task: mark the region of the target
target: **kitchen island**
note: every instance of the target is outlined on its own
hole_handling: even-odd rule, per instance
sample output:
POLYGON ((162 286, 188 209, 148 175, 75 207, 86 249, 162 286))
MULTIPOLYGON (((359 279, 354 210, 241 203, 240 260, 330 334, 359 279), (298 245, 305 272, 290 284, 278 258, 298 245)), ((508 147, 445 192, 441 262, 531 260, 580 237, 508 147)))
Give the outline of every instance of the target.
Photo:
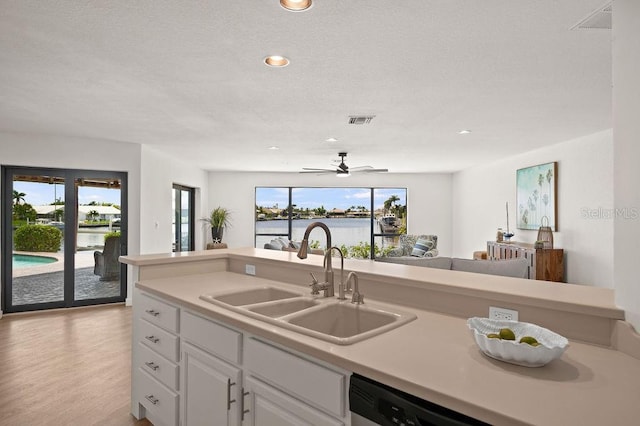
MULTIPOLYGON (((408 393, 489 423, 499 425, 566 425, 637 424, 636 405, 640 397, 640 373, 638 338, 623 320, 625 314, 614 305, 612 290, 415 267, 345 259, 345 270, 356 272, 360 278, 360 291, 365 294, 365 301, 416 314, 416 319, 393 330, 350 345, 337 345, 268 323, 202 300, 201 294, 262 286, 272 286, 308 291, 309 272, 322 273, 322 256, 313 256, 301 261, 292 253, 247 248, 198 252, 122 257, 121 261, 132 266, 137 286, 133 302, 135 310, 141 295, 159 301, 197 318, 209 320, 238 335, 246 352, 234 354, 238 382, 255 380, 241 370, 251 369, 251 345, 266 343, 270 347, 289 351, 299 359, 305 356, 337 377, 354 372, 408 393), (479 351, 465 322, 469 316, 488 316, 488 305, 518 309, 521 321, 536 323, 566 336, 571 342, 562 357, 541 368, 520 367, 488 358, 479 351)), ((349 424, 346 401, 332 413, 331 404, 320 401, 319 415, 330 415, 334 424, 349 424)), ((136 395, 138 361, 134 357, 133 395, 132 412, 137 416, 142 415, 136 395)), ((190 355, 190 337, 178 333, 183 342, 182 354, 190 355)), ((176 398, 184 398, 186 386, 176 386, 176 398)), ((180 402, 177 416, 183 418, 185 404, 180 402)), ((183 320, 178 326, 188 326, 183 320)))

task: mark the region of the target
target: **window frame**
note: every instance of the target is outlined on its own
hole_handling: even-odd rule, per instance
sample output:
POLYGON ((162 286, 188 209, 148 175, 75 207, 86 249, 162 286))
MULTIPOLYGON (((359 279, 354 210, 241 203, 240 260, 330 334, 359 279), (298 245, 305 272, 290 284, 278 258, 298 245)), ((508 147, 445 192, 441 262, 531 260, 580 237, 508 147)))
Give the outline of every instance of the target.
POLYGON ((375 259, 375 241, 376 237, 398 237, 404 233, 389 233, 375 232, 376 227, 375 208, 375 194, 376 190, 395 189, 404 190, 405 200, 405 218, 408 218, 408 189, 405 187, 379 187, 357 186, 352 187, 300 186, 254 186, 254 206, 258 207, 258 202, 257 197, 259 189, 288 189, 287 206, 287 233, 257 233, 258 212, 254 211, 254 247, 256 247, 258 237, 285 237, 290 240, 292 239, 293 229, 293 207, 295 206, 293 198, 293 193, 295 189, 358 189, 358 188, 370 190, 369 200, 370 218, 370 237, 369 241, 370 247, 369 259, 375 259))

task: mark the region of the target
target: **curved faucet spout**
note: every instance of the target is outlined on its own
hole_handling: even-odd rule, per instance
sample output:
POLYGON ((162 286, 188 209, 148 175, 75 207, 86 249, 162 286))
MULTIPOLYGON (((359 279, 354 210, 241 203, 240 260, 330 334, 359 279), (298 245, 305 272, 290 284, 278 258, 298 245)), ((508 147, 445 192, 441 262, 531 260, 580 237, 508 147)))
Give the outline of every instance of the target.
POLYGON ((314 222, 309 224, 305 231, 301 245, 297 255, 298 258, 303 259, 307 259, 309 233, 315 228, 319 227, 324 230, 326 236, 327 242, 326 246, 328 250, 332 247, 331 240, 331 234, 329 229, 327 225, 321 222, 314 222))
POLYGON ((344 292, 344 271, 343 267, 344 263, 344 256, 341 250, 337 247, 332 246, 331 239, 331 233, 327 225, 321 222, 313 222, 306 228, 300 248, 297 255, 301 259, 306 259, 308 250, 309 238, 310 232, 317 227, 321 228, 326 233, 327 248, 324 254, 324 277, 325 281, 321 286, 325 297, 334 297, 334 273, 332 267, 332 251, 337 250, 341 258, 341 278, 339 290, 340 299, 345 299, 344 292))

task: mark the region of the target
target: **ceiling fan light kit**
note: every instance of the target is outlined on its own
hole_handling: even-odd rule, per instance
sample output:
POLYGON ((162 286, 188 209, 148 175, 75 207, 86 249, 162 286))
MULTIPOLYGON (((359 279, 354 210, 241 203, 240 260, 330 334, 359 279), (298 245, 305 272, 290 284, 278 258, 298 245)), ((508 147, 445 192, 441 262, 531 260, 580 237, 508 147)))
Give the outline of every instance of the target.
POLYGON ((308 10, 312 5, 312 0, 280 0, 280 5, 284 8, 289 11, 299 12, 308 10))

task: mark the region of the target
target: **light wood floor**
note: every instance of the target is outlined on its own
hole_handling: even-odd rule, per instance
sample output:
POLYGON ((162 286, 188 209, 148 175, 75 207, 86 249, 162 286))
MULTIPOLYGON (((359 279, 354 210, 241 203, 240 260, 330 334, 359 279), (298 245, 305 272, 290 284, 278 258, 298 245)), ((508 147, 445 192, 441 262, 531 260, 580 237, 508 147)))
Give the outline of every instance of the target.
POLYGON ((0 426, 71 425, 98 425, 102 426, 151 425, 146 420, 138 421, 129 414, 130 392, 131 308, 120 304, 94 307, 5 315, 0 320, 0 426))

